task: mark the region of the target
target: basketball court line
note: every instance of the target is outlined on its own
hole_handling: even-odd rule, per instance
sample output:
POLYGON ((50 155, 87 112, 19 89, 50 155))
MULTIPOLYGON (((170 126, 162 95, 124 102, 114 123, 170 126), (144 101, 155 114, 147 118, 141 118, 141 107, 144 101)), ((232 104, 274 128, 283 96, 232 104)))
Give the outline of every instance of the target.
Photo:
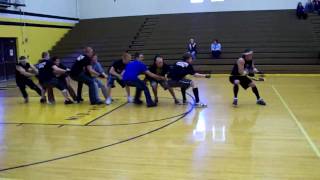
MULTIPOLYGON (((85 154, 96 151, 114 146, 120 144, 127 142, 132 141, 145 136, 151 134, 167 127, 179 121, 185 117, 193 111, 195 107, 194 108, 194 104, 195 102, 191 103, 189 103, 191 107, 189 110, 176 119, 166 124, 142 134, 134 136, 124 140, 107 145, 84 151, 68 155, 55 158, 47 160, 41 161, 36 162, 32 163, 25 164, 12 167, 0 169, 0 173, 3 172, 16 169, 24 168, 37 165, 51 162, 69 158, 76 156, 85 154)), ((186 94, 189 96, 195 101, 193 97, 188 93, 186 94)))
POLYGON ((320 159, 320 152, 319 150, 306 131, 303 126, 295 115, 279 92, 273 84, 272 87, 272 88, 288 112, 301 132, 304 136, 315 153, 318 158, 320 159))

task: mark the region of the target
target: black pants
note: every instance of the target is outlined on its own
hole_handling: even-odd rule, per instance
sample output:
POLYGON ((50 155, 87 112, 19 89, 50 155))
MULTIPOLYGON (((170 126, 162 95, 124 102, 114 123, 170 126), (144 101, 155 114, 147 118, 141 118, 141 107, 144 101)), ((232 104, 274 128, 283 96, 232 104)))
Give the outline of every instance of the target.
POLYGON ((31 89, 35 91, 41 96, 41 90, 31 79, 27 79, 27 78, 25 79, 17 79, 16 81, 17 85, 19 88, 21 92, 23 97, 26 98, 28 98, 28 95, 26 91, 26 86, 27 86, 31 89))
POLYGON ((219 59, 221 54, 221 51, 212 51, 212 57, 215 59, 219 59))

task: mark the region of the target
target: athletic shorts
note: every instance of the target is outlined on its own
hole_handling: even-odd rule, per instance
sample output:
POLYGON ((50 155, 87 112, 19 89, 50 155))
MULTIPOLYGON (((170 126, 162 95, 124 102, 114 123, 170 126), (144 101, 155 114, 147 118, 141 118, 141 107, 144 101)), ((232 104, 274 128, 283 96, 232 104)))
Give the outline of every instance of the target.
POLYGON ((233 85, 235 80, 239 80, 240 81, 240 85, 245 89, 248 89, 250 84, 252 83, 252 80, 246 76, 231 76, 230 75, 229 80, 233 85))
POLYGON ((192 80, 186 79, 183 79, 179 80, 169 80, 168 83, 169 87, 178 87, 182 88, 187 89, 191 86, 192 80))
POLYGON ((108 76, 107 86, 110 87, 114 88, 115 86, 115 81, 117 81, 119 85, 123 88, 125 87, 125 85, 124 81, 119 79, 118 77, 111 75, 108 76))

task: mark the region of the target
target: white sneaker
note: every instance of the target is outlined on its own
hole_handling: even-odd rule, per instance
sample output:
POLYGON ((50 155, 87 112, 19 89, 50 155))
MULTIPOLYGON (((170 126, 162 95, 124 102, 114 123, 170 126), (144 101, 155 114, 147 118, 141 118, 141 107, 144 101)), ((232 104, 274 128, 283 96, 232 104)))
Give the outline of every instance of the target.
POLYGON ((195 106, 197 108, 207 108, 207 104, 202 103, 198 102, 200 103, 196 103, 195 106))
POLYGON ((112 98, 110 97, 108 97, 106 101, 105 100, 106 105, 110 105, 112 102, 112 98))
POLYGON ((128 96, 127 99, 128 103, 133 103, 134 102, 134 98, 132 96, 128 96))

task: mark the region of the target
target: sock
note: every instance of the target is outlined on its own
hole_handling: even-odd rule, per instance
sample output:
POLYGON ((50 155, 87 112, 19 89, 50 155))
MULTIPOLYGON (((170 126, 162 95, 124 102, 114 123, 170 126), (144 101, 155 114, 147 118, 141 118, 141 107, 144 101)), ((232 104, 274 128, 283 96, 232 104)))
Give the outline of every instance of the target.
POLYGON ((198 88, 193 88, 193 92, 196 100, 196 103, 199 103, 200 99, 199 101, 199 93, 198 88))
POLYGON ((261 99, 260 98, 260 97, 257 87, 253 87, 252 90, 253 92, 256 96, 257 100, 261 99))
POLYGON ((233 90, 234 94, 234 98, 237 99, 239 89, 239 85, 234 85, 233 90))

